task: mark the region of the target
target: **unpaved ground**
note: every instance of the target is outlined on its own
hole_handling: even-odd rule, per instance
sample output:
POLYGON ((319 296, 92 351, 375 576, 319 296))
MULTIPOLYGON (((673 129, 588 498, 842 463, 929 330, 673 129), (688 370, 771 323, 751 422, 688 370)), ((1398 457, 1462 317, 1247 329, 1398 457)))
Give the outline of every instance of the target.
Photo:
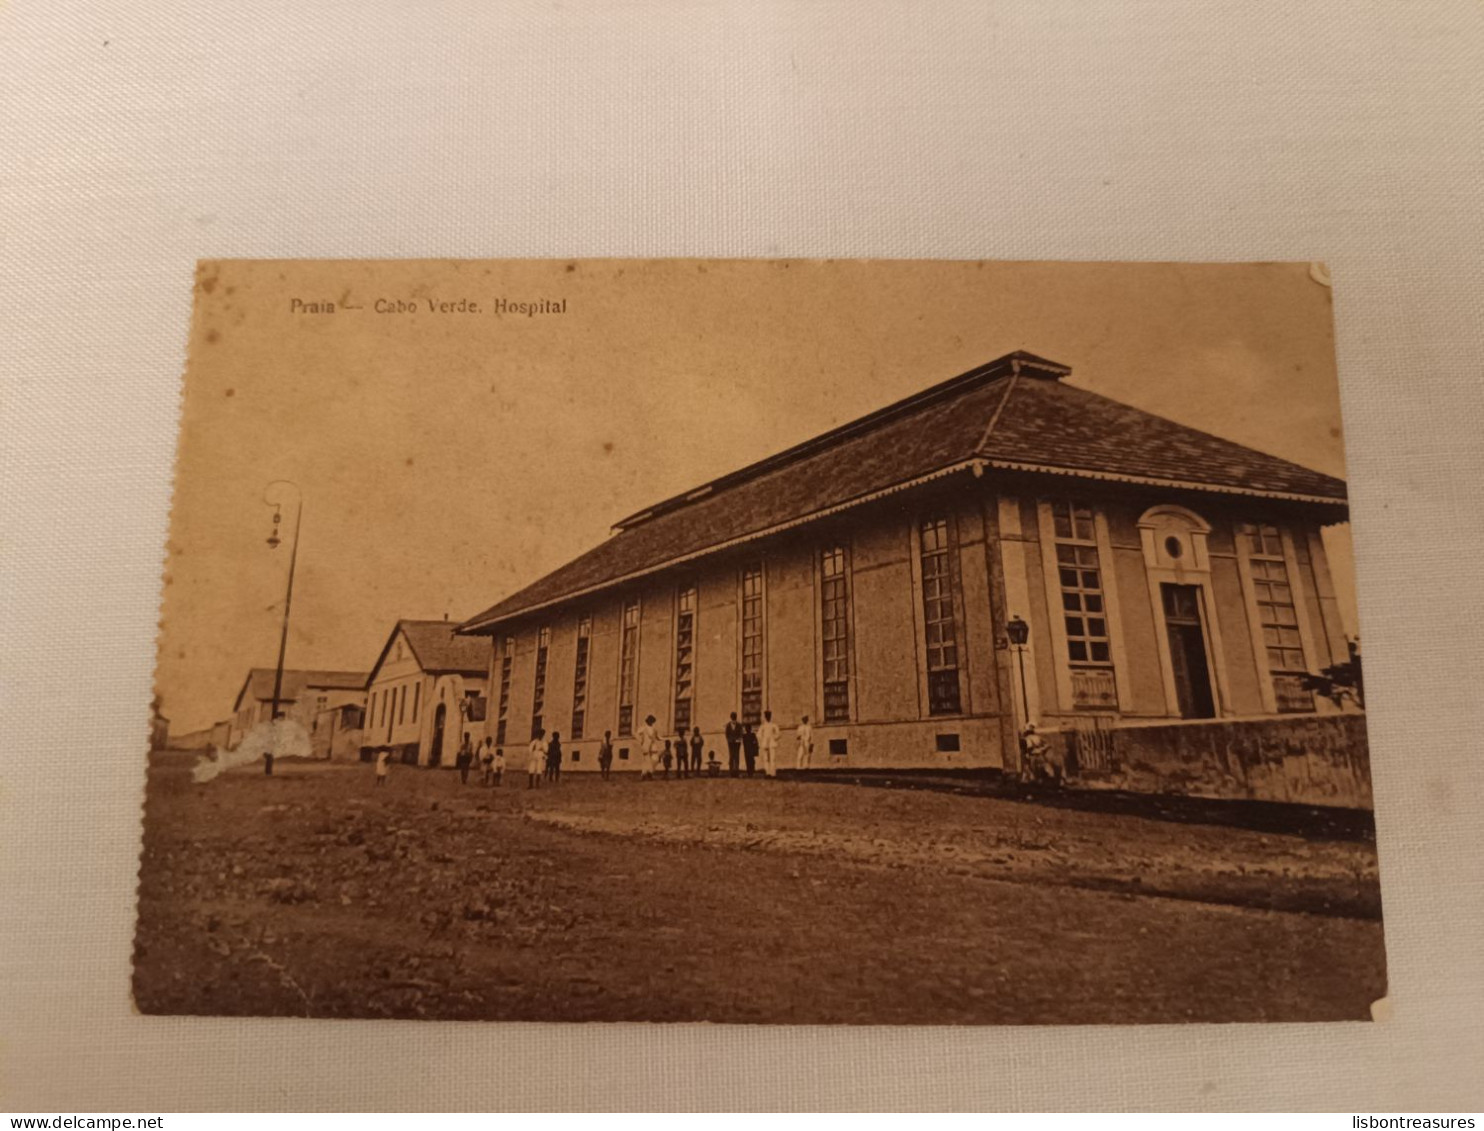
POLYGON ((360 766, 306 772, 290 764, 271 780, 249 770, 192 786, 184 759, 167 756, 150 773, 134 992, 144 1012, 576 1020, 656 1020, 823 1023, 1023 1023, 1364 1018, 1385 984, 1373 847, 1075 811, 991 799, 813 783, 712 780, 646 783, 573 779, 554 789, 460 787, 454 774, 397 769, 385 790, 360 766))

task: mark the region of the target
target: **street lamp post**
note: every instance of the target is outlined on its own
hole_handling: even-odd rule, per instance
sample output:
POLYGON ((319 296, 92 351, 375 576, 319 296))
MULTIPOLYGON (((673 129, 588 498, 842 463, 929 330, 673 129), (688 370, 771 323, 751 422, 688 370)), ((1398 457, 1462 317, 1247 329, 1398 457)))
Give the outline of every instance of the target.
POLYGON ((1024 716, 1022 725, 1030 721, 1029 717, 1030 711, 1025 671, 1024 654, 1029 635, 1029 625, 1018 614, 1013 616, 1006 626, 1007 636, 1016 649, 1018 660, 1022 709, 1024 716))
POLYGON ((293 536, 279 648, 272 699, 270 719, 276 721, 280 716, 280 706, 288 629, 303 507, 302 493, 297 484, 286 480, 278 480, 269 484, 264 493, 264 502, 274 507, 273 530, 266 542, 275 551, 281 543, 278 531, 282 521, 281 501, 275 499, 269 500, 268 495, 276 487, 288 486, 293 489, 296 502, 293 536))

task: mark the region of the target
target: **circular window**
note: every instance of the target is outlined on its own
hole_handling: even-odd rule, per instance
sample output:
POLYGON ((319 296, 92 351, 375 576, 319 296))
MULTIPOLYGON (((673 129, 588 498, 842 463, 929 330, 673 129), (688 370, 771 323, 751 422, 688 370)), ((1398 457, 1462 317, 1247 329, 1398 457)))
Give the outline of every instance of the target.
POLYGON ((1170 536, 1165 539, 1164 546, 1167 553, 1170 558, 1176 560, 1180 559, 1183 555, 1183 545, 1180 539, 1174 536, 1170 536))

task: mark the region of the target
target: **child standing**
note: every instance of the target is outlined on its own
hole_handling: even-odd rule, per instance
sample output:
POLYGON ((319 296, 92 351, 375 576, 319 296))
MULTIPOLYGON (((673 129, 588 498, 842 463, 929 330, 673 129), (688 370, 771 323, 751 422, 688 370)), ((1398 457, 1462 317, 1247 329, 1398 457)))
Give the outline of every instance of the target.
POLYGON ((383 749, 377 754, 375 772, 375 786, 380 787, 385 786, 389 773, 390 749, 383 749))

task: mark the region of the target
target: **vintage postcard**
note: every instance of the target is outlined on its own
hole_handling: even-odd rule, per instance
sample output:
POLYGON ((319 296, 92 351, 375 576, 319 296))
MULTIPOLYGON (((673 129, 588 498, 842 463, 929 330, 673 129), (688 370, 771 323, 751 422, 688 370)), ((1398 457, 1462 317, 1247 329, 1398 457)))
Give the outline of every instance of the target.
POLYGON ((1323 266, 875 261, 206 261, 197 273, 163 604, 132 992, 143 1013, 567 1021, 908 1024, 1122 1023, 1368 1019, 1387 987, 1328 271, 1323 266))

